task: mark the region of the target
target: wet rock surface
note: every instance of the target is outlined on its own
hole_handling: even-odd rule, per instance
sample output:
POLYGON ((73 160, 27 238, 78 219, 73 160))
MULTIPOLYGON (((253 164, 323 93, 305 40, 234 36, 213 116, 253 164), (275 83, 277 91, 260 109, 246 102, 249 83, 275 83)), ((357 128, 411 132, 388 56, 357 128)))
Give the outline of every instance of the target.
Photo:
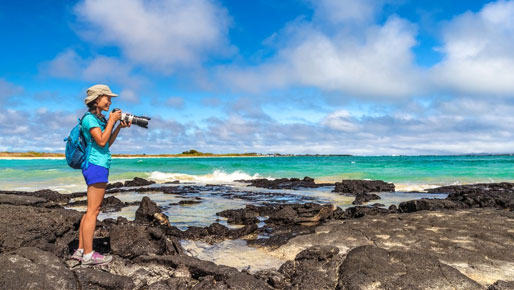
POLYGON ((343 180, 335 183, 335 188, 332 192, 342 193, 342 194, 355 196, 361 194, 372 192, 395 192, 395 187, 393 183, 388 183, 381 180, 343 180))
MULTIPOLYGON (((74 261, 68 260, 77 243, 78 227, 82 213, 62 208, 72 198, 82 196, 79 192, 62 199, 50 191, 28 192, 0 192, 0 264, 5 266, 0 271, 0 288, 24 289, 34 285, 41 289, 399 289, 510 289, 514 280, 514 220, 512 184, 484 184, 438 189, 433 192, 449 192, 448 199, 425 199, 401 203, 398 207, 356 206, 343 210, 334 206, 307 202, 286 204, 280 201, 281 192, 242 192, 243 200, 265 200, 274 194, 280 198, 260 205, 248 205, 244 208, 222 211, 217 214, 227 219, 228 224, 239 224, 241 228, 230 228, 218 222, 206 227, 190 227, 184 231, 171 225, 162 208, 148 197, 141 198, 134 222, 123 218, 107 219, 97 224, 94 244, 95 250, 115 256, 111 264, 81 269, 74 261), (250 273, 189 256, 181 246, 179 240, 197 240, 213 244, 227 239, 245 239, 248 245, 260 248, 286 261, 281 267, 250 273)), ((128 189, 112 187, 111 192, 156 192, 175 195, 185 201, 201 201, 189 193, 200 194, 205 191, 228 198, 237 193, 229 187, 221 185, 193 186, 178 184, 163 186, 150 184, 128 189)), ((115 197, 104 200, 105 205, 115 211, 125 204, 115 197)))
POLYGON ((271 180, 267 179, 240 180, 237 180, 237 182, 249 183, 249 186, 271 189, 288 189, 311 188, 316 188, 320 187, 334 185, 329 183, 323 183, 317 184, 313 178, 307 177, 302 178, 304 179, 294 178, 283 178, 271 180))
POLYGON ((266 223, 273 224, 284 224, 308 222, 322 222, 323 220, 331 218, 341 210, 332 205, 324 205, 313 203, 306 203, 304 204, 277 204, 261 206, 247 205, 244 209, 228 210, 216 213, 218 214, 216 215, 228 218, 228 223, 243 224, 250 224, 259 221, 259 217, 266 217, 266 223))
MULTIPOLYGON (((124 202, 113 196, 108 196, 110 197, 105 197, 102 203, 101 210, 103 212, 113 212, 120 211, 122 208, 134 204, 124 202)), ((87 207, 87 200, 79 200, 81 201, 76 201, 68 203, 66 206, 71 208, 80 206, 83 207, 87 207)))
POLYGON ((358 193, 355 199, 352 203, 352 204, 357 205, 361 205, 364 203, 366 203, 372 200, 377 200, 381 199, 380 196, 376 195, 377 194, 360 193, 359 195, 358 193))
POLYGON ((134 187, 147 186, 155 183, 154 181, 150 181, 142 178, 136 177, 135 177, 131 180, 125 181, 124 183, 120 182, 112 183, 107 184, 106 190, 110 189, 125 187, 134 187))
POLYGON ((514 210, 514 183, 497 183, 495 184, 482 184, 455 186, 449 186, 431 189, 428 191, 432 193, 449 193, 447 198, 443 200, 433 199, 423 199, 404 202, 399 205, 399 210, 403 212, 411 212, 423 210, 457 209, 472 208, 493 208, 514 210))
POLYGON ((217 215, 228 218, 227 223, 243 224, 246 226, 254 224, 254 229, 256 235, 264 237, 247 241, 250 244, 276 248, 295 236, 303 234, 312 233, 315 226, 320 224, 329 219, 341 218, 344 212, 339 208, 332 205, 323 205, 312 203, 304 204, 277 204, 262 206, 247 205, 244 209, 227 210, 217 213, 217 215), (257 228, 255 224, 262 220, 263 225, 257 228))

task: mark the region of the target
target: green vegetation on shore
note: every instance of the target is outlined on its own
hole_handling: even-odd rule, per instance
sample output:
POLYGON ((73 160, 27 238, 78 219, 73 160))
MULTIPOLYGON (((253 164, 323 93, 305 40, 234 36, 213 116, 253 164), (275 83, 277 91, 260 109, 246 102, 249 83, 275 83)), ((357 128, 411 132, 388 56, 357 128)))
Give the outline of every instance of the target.
MULTIPOLYGON (((221 154, 207 153, 200 152, 196 150, 188 150, 190 151, 185 151, 179 154, 112 154, 113 157, 194 157, 203 157, 201 156, 210 157, 223 157, 246 156, 269 156, 268 154, 250 153, 226 153, 221 154)), ((39 157, 43 158, 48 157, 60 157, 64 158, 66 156, 62 153, 55 153, 41 152, 30 151, 26 152, 0 152, 0 157, 14 157, 18 158, 19 157, 24 158, 22 157, 30 158, 39 157)))

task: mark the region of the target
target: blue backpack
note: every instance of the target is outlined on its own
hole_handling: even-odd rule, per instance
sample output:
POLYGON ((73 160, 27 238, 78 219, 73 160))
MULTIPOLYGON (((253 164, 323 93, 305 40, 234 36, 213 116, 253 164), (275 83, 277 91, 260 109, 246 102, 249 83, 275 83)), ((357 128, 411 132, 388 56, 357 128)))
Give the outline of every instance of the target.
POLYGON ((88 111, 82 118, 78 119, 78 123, 71 131, 68 137, 63 140, 67 142, 66 145, 65 152, 66 160, 69 166, 75 169, 88 168, 88 161, 91 148, 91 143, 88 144, 82 131, 82 121, 85 116, 89 114, 88 111))

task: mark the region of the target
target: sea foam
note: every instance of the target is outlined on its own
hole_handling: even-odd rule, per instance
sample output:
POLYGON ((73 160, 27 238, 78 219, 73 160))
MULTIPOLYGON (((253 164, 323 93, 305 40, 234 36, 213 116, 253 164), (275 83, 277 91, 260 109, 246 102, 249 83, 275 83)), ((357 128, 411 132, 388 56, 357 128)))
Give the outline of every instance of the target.
POLYGON ((192 175, 181 173, 168 173, 157 171, 151 172, 148 178, 157 182, 165 182, 178 180, 182 182, 208 183, 216 184, 223 183, 232 183, 238 180, 250 180, 254 179, 265 178, 258 174, 258 173, 251 175, 242 171, 238 170, 231 173, 228 173, 220 169, 216 169, 211 173, 203 175, 192 175))

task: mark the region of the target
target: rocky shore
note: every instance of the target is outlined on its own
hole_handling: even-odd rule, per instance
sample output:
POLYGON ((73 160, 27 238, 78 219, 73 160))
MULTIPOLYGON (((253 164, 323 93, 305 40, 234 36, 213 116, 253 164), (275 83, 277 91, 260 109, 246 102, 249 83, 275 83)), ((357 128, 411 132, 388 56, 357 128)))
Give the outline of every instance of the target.
MULTIPOLYGON (((110 195, 104 201, 103 210, 115 212, 129 205, 138 206, 133 222, 121 217, 98 221, 93 247, 100 252, 114 255, 111 264, 84 268, 69 258, 78 243, 77 237, 81 213, 69 208, 83 205, 84 192, 66 195, 50 190, 32 192, 0 191, 0 285, 0 289, 514 289, 514 183, 493 183, 435 188, 429 192, 448 193, 447 199, 417 199, 386 208, 379 205, 354 206, 344 209, 328 204, 320 204, 307 199, 284 203, 277 200, 259 205, 248 204, 245 208, 224 210, 217 213, 221 221, 205 227, 190 226, 186 231, 172 226, 163 209, 147 196, 136 202, 126 203, 110 195), (193 257, 182 245, 185 240, 213 244, 229 240, 244 240, 248 245, 261 249, 285 262, 277 269, 254 270, 250 268, 241 270, 193 257), (226 227, 221 220, 238 227, 226 227)), ((214 185, 203 186, 154 184, 144 179, 136 179, 109 185, 108 193, 140 192, 157 192, 174 195, 182 199, 176 206, 186 206, 204 202, 201 197, 192 198, 189 194, 202 192, 207 188, 226 198, 266 201, 271 195, 295 196, 288 193, 250 191, 237 195, 230 186, 214 185)), ((332 184, 334 193, 355 196, 355 204, 364 204, 378 197, 377 192, 394 191, 394 185, 379 181, 363 181, 355 180, 332 184)), ((312 178, 245 181, 255 187, 295 190, 319 186, 312 178)))

